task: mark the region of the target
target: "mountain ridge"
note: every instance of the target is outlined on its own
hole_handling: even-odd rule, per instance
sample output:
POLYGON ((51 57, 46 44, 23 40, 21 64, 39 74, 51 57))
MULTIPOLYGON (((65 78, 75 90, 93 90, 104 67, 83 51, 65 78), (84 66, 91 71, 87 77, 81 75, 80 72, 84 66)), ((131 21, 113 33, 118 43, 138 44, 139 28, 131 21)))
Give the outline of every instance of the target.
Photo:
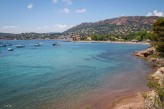
POLYGON ((68 35, 75 36, 80 35, 85 36, 95 34, 99 34, 103 35, 110 34, 127 34, 131 32, 135 32, 143 30, 150 31, 153 24, 159 17, 155 16, 120 16, 122 17, 118 17, 109 19, 102 20, 95 22, 88 22, 82 23, 71 28, 63 32, 63 34, 68 35))

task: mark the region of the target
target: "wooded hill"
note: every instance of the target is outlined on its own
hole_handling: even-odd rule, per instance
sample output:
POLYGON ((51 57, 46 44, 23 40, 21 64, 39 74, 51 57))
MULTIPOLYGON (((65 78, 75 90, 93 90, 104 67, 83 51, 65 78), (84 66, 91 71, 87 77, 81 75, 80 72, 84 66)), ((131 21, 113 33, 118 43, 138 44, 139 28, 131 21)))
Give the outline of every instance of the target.
POLYGON ((63 32, 63 34, 73 36, 86 36, 95 34, 100 35, 106 35, 110 34, 125 35, 130 33, 137 32, 143 30, 149 31, 153 29, 152 28, 153 23, 160 17, 152 16, 148 16, 150 17, 144 16, 129 16, 125 17, 126 16, 122 17, 115 18, 103 20, 97 22, 91 23, 83 23, 67 30, 68 31, 63 32))

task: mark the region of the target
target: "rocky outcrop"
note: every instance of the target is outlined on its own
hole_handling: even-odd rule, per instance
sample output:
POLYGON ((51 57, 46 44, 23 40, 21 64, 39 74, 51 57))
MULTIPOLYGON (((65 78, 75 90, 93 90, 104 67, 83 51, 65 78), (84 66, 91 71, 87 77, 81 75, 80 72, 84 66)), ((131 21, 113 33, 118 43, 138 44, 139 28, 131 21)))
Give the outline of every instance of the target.
POLYGON ((133 55, 136 56, 141 57, 145 57, 145 58, 150 56, 151 55, 155 53, 155 49, 156 48, 153 47, 149 48, 145 50, 141 51, 137 51, 133 52, 133 55))
POLYGON ((149 63, 150 62, 155 65, 155 66, 160 67, 164 66, 164 58, 155 58, 151 56, 153 55, 157 52, 156 51, 154 47, 150 47, 152 48, 149 48, 145 50, 141 51, 137 51, 133 52, 133 55, 138 57, 146 59, 149 63))
POLYGON ((156 72, 151 75, 152 78, 156 80, 157 80, 161 87, 162 86, 164 85, 164 67, 160 67, 162 68, 159 68, 156 72))
MULTIPOLYGON (((154 88, 150 91, 146 92, 145 102, 150 109, 164 109, 164 97, 163 99, 164 89, 164 67, 160 67, 156 72, 151 75, 150 74, 151 81, 156 81, 157 83, 158 84, 154 84, 156 88, 154 88), (162 96, 160 95, 159 94, 159 90, 161 95, 162 93, 162 96)), ((154 87, 153 85, 152 87, 154 87)))
POLYGON ((151 65, 155 65, 156 68, 159 68, 154 72, 156 73, 151 74, 149 78, 150 79, 149 82, 150 82, 148 86, 151 88, 151 91, 147 91, 144 95, 146 105, 151 109, 164 109, 164 95, 163 97, 164 93, 164 58, 162 58, 158 56, 156 51, 155 48, 151 47, 152 48, 149 48, 145 50, 141 51, 137 51, 133 52, 133 55, 144 59, 151 63, 153 64, 151 65))
POLYGON ((164 66, 164 58, 150 58, 147 60, 153 63, 157 65, 156 66, 160 67, 164 66))

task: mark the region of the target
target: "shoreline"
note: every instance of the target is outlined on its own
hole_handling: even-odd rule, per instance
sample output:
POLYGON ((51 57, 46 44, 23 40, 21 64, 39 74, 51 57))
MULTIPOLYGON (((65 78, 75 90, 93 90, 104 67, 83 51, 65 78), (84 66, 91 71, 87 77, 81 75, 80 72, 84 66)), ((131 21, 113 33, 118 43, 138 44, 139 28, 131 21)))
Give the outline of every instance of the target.
POLYGON ((146 42, 134 42, 126 41, 128 42, 115 41, 73 41, 73 42, 86 43, 110 43, 123 44, 143 44, 150 45, 150 43, 146 42))
MULTIPOLYGON (((150 91, 150 90, 146 84, 145 85, 146 88, 147 86, 148 90, 135 92, 127 94, 128 95, 121 96, 117 98, 115 99, 117 100, 113 100, 113 103, 111 107, 109 108, 112 109, 130 109, 128 108, 137 109, 149 109, 149 107, 146 103, 146 101, 144 97, 143 98, 143 93, 151 92, 150 91)), ((143 59, 152 67, 151 72, 148 72, 146 76, 145 75, 146 81, 148 77, 153 74, 156 70, 156 69, 150 61, 149 63, 150 59, 148 59, 144 58, 144 54, 143 56, 139 55, 134 55, 134 53, 136 53, 136 51, 134 51, 134 52, 132 55, 137 57, 141 59, 143 59)), ((145 51, 149 50, 149 49, 148 47, 146 50, 142 50, 145 51)), ((143 51, 139 51, 137 52, 142 52, 143 51)))
POLYGON ((117 100, 114 100, 110 108, 111 109, 127 109, 131 108, 136 109, 142 109, 142 108, 146 109, 146 105, 144 104, 144 100, 142 96, 141 92, 138 92, 134 93, 129 93, 128 95, 119 97, 118 96, 117 100))

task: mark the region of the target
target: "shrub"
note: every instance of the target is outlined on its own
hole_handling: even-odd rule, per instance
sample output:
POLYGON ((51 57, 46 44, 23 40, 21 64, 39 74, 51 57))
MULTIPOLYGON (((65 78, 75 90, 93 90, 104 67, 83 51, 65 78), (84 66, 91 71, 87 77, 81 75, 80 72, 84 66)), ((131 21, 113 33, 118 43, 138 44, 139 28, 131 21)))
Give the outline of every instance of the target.
POLYGON ((164 42, 158 42, 157 45, 157 50, 163 53, 164 53, 164 42))

